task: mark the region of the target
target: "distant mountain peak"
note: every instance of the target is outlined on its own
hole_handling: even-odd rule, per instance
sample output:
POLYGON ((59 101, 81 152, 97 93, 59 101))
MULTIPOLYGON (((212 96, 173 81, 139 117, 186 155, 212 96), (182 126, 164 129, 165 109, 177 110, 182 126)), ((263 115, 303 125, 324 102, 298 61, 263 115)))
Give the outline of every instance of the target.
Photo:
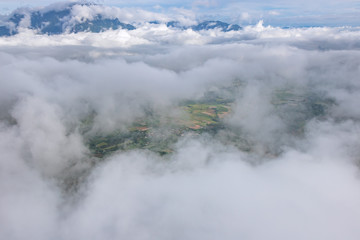
POLYGON ((169 27, 172 28, 185 29, 190 28, 195 31, 209 30, 218 29, 221 31, 225 32, 234 31, 238 31, 242 29, 243 28, 236 24, 230 24, 220 21, 214 21, 210 20, 208 21, 200 22, 199 24, 188 27, 183 26, 177 21, 171 21, 166 24, 168 28, 169 27))
MULTIPOLYGON (((33 9, 25 8, 21 8, 14 11, 2 25, 0 25, 0 36, 10 36, 19 33, 20 28, 26 28, 34 30, 41 34, 46 34, 50 35, 67 33, 90 32, 98 33, 103 31, 120 29, 131 30, 137 29, 134 25, 122 22, 116 15, 106 14, 105 6, 94 3, 79 1, 81 2, 55 3, 46 7, 33 9), (81 8, 85 6, 90 8, 81 8)), ((195 31, 218 29, 223 32, 236 31, 243 29, 238 25, 225 23, 220 21, 205 21, 196 25, 188 26, 183 26, 179 21, 170 21, 166 23, 167 27, 179 29, 183 30, 187 29, 191 29, 195 31)), ((152 24, 161 24, 156 19, 150 22, 152 24)))
POLYGON ((197 25, 192 27, 192 29, 196 31, 205 30, 215 29, 219 29, 224 32, 235 31, 241 30, 242 29, 239 25, 235 24, 230 24, 220 21, 205 21, 201 23, 200 23, 197 25))
POLYGON ((111 29, 115 30, 121 28, 129 30, 135 29, 135 27, 130 24, 123 23, 117 19, 113 19, 105 16, 97 15, 92 19, 84 19, 80 22, 75 19, 72 13, 73 8, 76 6, 91 6, 96 5, 95 3, 74 2, 70 3, 53 4, 40 9, 26 9, 24 8, 15 10, 12 14, 10 14, 7 22, 2 26, 0 26, 0 36, 10 36, 19 33, 19 27, 23 27, 35 30, 42 34, 47 34, 51 35, 56 34, 60 34, 68 32, 80 32, 84 31, 95 32, 99 32, 111 29))

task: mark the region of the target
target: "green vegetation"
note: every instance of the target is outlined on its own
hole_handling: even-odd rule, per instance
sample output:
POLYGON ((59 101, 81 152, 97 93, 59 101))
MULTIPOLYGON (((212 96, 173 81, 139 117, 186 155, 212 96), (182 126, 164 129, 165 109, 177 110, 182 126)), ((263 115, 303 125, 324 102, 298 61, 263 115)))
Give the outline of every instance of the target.
MULTIPOLYGON (((99 135, 91 137, 88 141, 88 144, 94 156, 102 157, 118 150, 126 151, 134 149, 146 149, 157 153, 163 155, 173 152, 172 146, 176 143, 179 137, 190 131, 198 134, 209 129, 219 127, 222 118, 230 111, 230 107, 222 104, 198 104, 194 103, 186 106, 179 106, 178 108, 183 111, 183 114, 177 118, 167 116, 165 121, 159 121, 160 116, 150 111, 147 116, 134 122, 126 131, 114 131, 113 133, 106 135, 99 135)), ((85 125, 92 122, 91 120, 87 119, 85 125)))
POLYGON ((220 119, 224 117, 230 111, 230 107, 229 106, 217 104, 218 105, 200 104, 189 104, 191 105, 184 106, 183 109, 188 113, 189 117, 189 119, 184 125, 190 129, 196 130, 201 129, 210 125, 215 125, 219 123, 220 119))
POLYGON ((276 107, 276 112, 280 117, 286 124, 290 133, 297 135, 303 135, 305 127, 307 121, 313 118, 324 118, 331 107, 335 104, 334 100, 325 96, 325 94, 315 93, 310 91, 290 89, 280 89, 273 92, 272 104, 276 107))
MULTIPOLYGON (((244 133, 241 129, 234 131, 224 124, 223 120, 227 115, 231 113, 231 106, 242 85, 241 81, 235 82, 229 87, 220 87, 214 90, 205 92, 202 98, 195 100, 184 100, 177 105, 175 111, 180 114, 174 116, 170 114, 157 112, 150 107, 146 108, 144 117, 136 120, 125 130, 118 130, 114 131, 110 134, 100 134, 87 137, 87 143, 93 155, 100 158, 110 154, 116 151, 127 151, 135 149, 139 149, 148 150, 163 155, 174 152, 174 146, 180 137, 188 133, 195 135, 205 133, 215 136, 219 136, 225 144, 230 144, 244 151, 251 151, 253 144, 244 133)), ((307 121, 313 118, 320 118, 325 117, 330 108, 335 103, 330 99, 325 97, 325 95, 317 94, 308 91, 291 88, 274 90, 271 103, 275 106, 275 112, 286 125, 288 133, 300 136, 303 134, 307 121)), ((97 114, 93 113, 82 122, 80 128, 81 132, 85 134, 92 128, 93 120, 97 114)))

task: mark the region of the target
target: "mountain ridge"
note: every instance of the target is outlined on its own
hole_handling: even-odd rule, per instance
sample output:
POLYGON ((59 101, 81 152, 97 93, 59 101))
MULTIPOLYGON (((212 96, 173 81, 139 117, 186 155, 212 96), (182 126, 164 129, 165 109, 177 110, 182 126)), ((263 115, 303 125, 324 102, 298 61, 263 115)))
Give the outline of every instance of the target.
MULTIPOLYGON (((126 30, 135 30, 138 23, 133 23, 121 21, 119 18, 94 11, 86 17, 77 15, 76 12, 83 7, 93 8, 91 7, 101 8, 103 5, 92 4, 88 3, 68 3, 70 4, 53 7, 46 7, 39 9, 24 8, 15 10, 0 23, 0 37, 5 36, 10 36, 18 34, 21 28, 31 29, 41 34, 53 35, 60 34, 86 32, 90 32, 97 33, 109 30, 125 29, 126 30)), ((191 29, 194 31, 198 31, 218 29, 223 32, 238 31, 243 28, 236 24, 230 24, 225 22, 214 20, 210 20, 199 22, 190 26, 186 26, 175 20, 165 22, 156 20, 151 21, 147 21, 147 23, 154 24, 164 24, 169 28, 182 30, 191 29)))

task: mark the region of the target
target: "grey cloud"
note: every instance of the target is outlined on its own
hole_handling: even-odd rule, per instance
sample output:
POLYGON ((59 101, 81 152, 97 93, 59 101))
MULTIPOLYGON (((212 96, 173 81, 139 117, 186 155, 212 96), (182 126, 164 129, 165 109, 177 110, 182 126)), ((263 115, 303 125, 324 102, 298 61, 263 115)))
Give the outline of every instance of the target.
POLYGON ((360 59, 355 41, 359 33, 357 29, 327 28, 299 29, 281 29, 259 25, 250 27, 237 35, 213 31, 198 33, 186 32, 180 37, 167 28, 146 32, 143 28, 131 35, 127 35, 130 42, 142 38, 149 42, 129 46, 114 39, 119 45, 110 46, 99 39, 119 32, 80 35, 42 36, 27 33, 1 40, 0 67, 0 226, 0 239, 117 239, 290 239, 359 239, 360 214, 358 204, 360 197, 358 172, 359 116, 357 105, 360 99, 358 82, 360 59), (91 154, 81 125, 91 113, 95 115, 91 134, 124 130, 137 118, 145 115, 147 109, 170 114, 182 114, 176 110, 177 102, 189 99, 201 99, 207 91, 219 91, 225 88, 235 95, 224 129, 215 134, 185 134, 174 146, 174 152, 166 157, 140 149, 124 152, 117 152, 100 160, 91 154), (324 105, 320 115, 309 114, 309 110, 324 105), (301 123, 300 133, 294 133, 294 123, 301 123), (239 133, 243 139, 236 139, 239 133))

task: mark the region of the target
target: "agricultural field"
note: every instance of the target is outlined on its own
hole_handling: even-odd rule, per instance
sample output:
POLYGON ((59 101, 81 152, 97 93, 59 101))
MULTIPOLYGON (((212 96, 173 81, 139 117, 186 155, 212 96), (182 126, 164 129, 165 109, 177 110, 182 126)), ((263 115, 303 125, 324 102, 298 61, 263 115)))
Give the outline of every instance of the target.
POLYGON ((176 118, 167 116, 165 121, 157 121, 158 116, 155 115, 151 116, 152 120, 146 119, 140 119, 137 121, 125 131, 116 131, 110 134, 95 136, 89 139, 88 144, 92 152, 95 156, 100 158, 113 152, 121 150, 124 151, 135 149, 147 149, 162 155, 163 155, 173 152, 172 145, 176 143, 179 137, 183 136, 187 133, 199 134, 218 127, 222 124, 222 120, 226 115, 230 113, 230 106, 222 104, 191 104, 184 106, 178 106, 179 110, 184 113, 176 118))
POLYGON ((313 118, 325 118, 331 107, 336 104, 334 100, 320 93, 316 93, 302 89, 301 90, 289 89, 279 89, 274 91, 271 103, 273 104, 279 117, 283 120, 287 127, 289 132, 295 135, 302 135, 307 121, 313 118))
MULTIPOLYGON (((97 134, 87 138, 87 143, 94 157, 101 158, 117 151, 127 151, 137 149, 148 150, 161 155, 171 154, 174 150, 174 146, 178 141, 182 137, 189 134, 193 136, 204 134, 209 134, 215 136, 222 134, 220 139, 244 151, 251 151, 252 145, 251 140, 247 140, 241 129, 234 132, 226 123, 226 118, 231 117, 232 107, 236 100, 235 94, 241 90, 241 86, 238 82, 234 82, 233 86, 220 88, 215 91, 207 91, 202 98, 195 100, 184 100, 174 107, 175 111, 179 114, 173 115, 162 112, 161 114, 152 109, 147 109, 145 116, 136 120, 124 130, 116 130, 109 134, 97 134)), ((274 108, 274 114, 278 115, 285 125, 289 134, 300 137, 303 135, 305 127, 307 121, 313 118, 324 118, 330 108, 334 103, 332 100, 322 95, 303 90, 301 91, 289 88, 287 89, 277 89, 273 91, 271 103, 274 108)), ((91 115, 84 123, 84 129, 91 129, 91 115)))

